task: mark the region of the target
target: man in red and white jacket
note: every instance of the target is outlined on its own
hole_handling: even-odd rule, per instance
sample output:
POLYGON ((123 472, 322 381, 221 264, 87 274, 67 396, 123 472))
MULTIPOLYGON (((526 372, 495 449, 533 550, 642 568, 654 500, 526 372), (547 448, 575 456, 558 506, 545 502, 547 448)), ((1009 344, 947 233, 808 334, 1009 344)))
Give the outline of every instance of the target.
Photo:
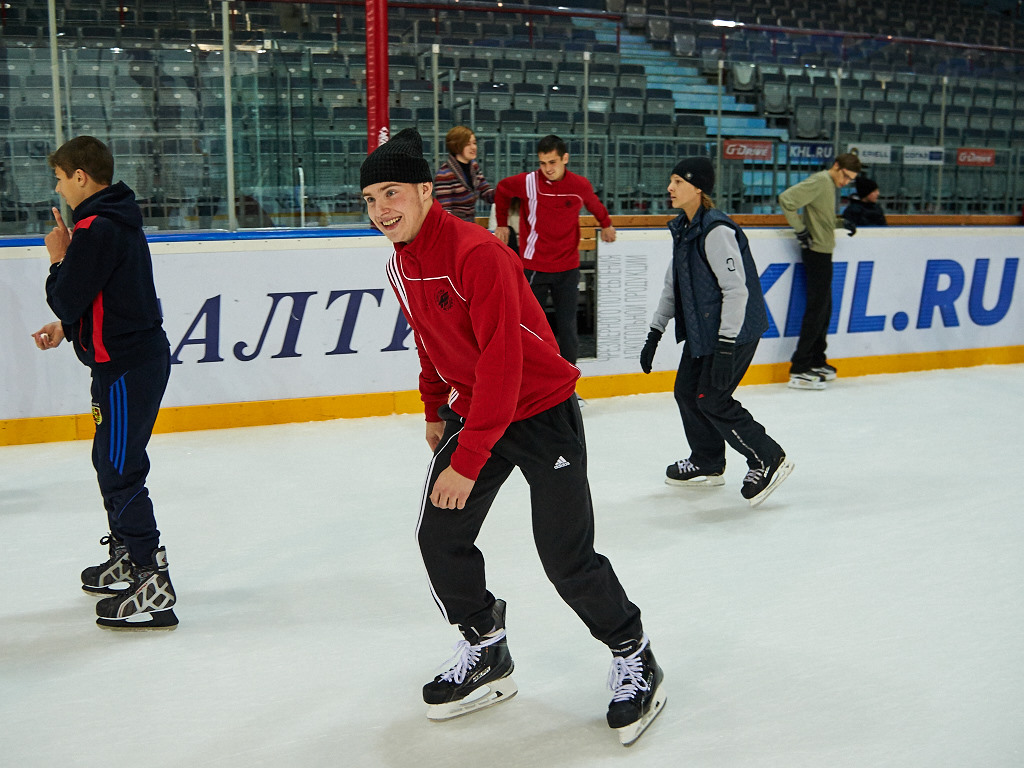
POLYGON ((484 229, 447 214, 432 196, 432 179, 417 131, 407 128, 372 153, 361 166, 361 188, 371 222, 395 245, 388 267, 389 279, 415 336, 421 365, 419 387, 426 415, 426 440, 434 455, 430 465, 416 534, 434 598, 446 619, 460 628, 464 639, 451 669, 425 685, 423 693, 431 719, 444 719, 511 698, 516 691, 505 635, 505 603, 487 591, 483 556, 474 543, 497 491, 517 466, 531 487, 534 537, 544 570, 562 597, 617 658, 616 697, 609 709, 609 725, 637 732, 661 709, 653 700, 662 678, 643 632, 639 609, 628 599, 607 559, 593 551, 594 517, 587 475, 587 455, 581 414, 573 392, 580 371, 560 356, 546 318, 529 288, 515 253, 484 229), (469 695, 486 685, 485 694, 469 695))
POLYGON ((567 170, 569 156, 565 142, 556 135, 548 135, 537 143, 539 170, 506 178, 500 181, 495 192, 496 234, 506 244, 509 238, 508 219, 509 205, 513 199, 521 200, 519 241, 521 257, 528 281, 542 308, 550 292, 555 313, 555 328, 560 352, 570 363, 575 363, 578 356, 577 306, 580 271, 579 243, 580 237, 579 216, 583 206, 599 220, 602 241, 614 242, 616 234, 607 210, 596 195, 588 179, 567 170))

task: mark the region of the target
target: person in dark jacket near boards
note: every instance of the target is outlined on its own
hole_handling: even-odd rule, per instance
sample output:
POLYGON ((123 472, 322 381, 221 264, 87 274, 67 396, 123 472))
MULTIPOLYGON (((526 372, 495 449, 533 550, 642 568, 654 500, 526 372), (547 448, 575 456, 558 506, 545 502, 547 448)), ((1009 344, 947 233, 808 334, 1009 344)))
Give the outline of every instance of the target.
POLYGON ((753 507, 760 504, 795 468, 778 445, 733 396, 750 363, 768 321, 758 274, 745 233, 726 215, 715 208, 710 196, 715 182, 714 167, 706 157, 688 157, 676 164, 668 188, 673 207, 683 210, 669 225, 673 238, 673 258, 666 275, 665 286, 640 358, 642 371, 650 373, 656 348, 670 320, 675 320, 676 341, 684 344, 675 384, 675 393, 691 455, 667 467, 665 483, 689 487, 723 486, 727 443, 745 457, 749 468, 740 491, 753 507))
POLYGON ((67 337, 80 360, 91 369, 92 414, 96 425, 92 454, 110 531, 100 542, 108 546, 109 560, 82 572, 83 591, 107 596, 96 604, 97 625, 114 629, 168 629, 179 623, 172 608, 176 600, 146 483, 150 464, 146 451, 169 376, 170 354, 154 283, 152 262, 134 193, 122 181, 112 185, 114 160, 107 146, 93 136, 77 136, 48 156, 57 180, 56 190, 73 211, 73 230, 67 228, 57 208, 52 209, 57 226, 44 238, 51 264, 45 286, 47 302, 58 318, 32 335, 39 349, 55 348, 67 337))
POLYGON ((880 192, 877 182, 864 176, 858 176, 854 181, 856 193, 841 214, 843 218, 858 227, 887 226, 887 222, 883 208, 878 202, 880 192))

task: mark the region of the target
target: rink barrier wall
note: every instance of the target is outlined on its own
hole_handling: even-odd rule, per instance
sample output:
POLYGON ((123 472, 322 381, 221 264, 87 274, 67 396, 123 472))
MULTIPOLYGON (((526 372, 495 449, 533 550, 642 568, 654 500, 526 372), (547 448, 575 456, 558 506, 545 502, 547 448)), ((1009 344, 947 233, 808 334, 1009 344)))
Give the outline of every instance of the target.
MULTIPOLYGON (((423 408, 417 390, 396 392, 162 408, 153 431, 159 433, 248 427, 291 423, 421 413, 423 408)), ((1024 346, 962 350, 833 360, 845 378, 887 373, 892 374, 948 368, 959 368, 986 365, 1024 363, 1024 346)), ((95 427, 90 413, 64 416, 0 420, 0 446, 92 439, 95 427)), ((675 375, 673 371, 659 371, 648 374, 623 374, 582 378, 576 388, 580 396, 588 399, 673 391, 675 375)), ((788 362, 752 366, 740 383, 744 386, 782 383, 788 380, 788 362)))
MULTIPOLYGON (((267 318, 257 348, 251 326, 239 336, 225 332, 228 348, 233 340, 249 338, 234 345, 236 358, 252 360, 247 368, 240 368, 228 349, 219 350, 228 359, 219 366, 194 365, 208 360, 181 360, 172 375, 172 385, 182 385, 187 394, 169 392, 155 429, 159 433, 421 412, 418 393, 386 385, 415 379, 415 352, 403 352, 401 365, 383 355, 357 355, 332 357, 313 373, 320 392, 296 394, 294 382, 274 378, 265 358, 302 357, 296 349, 286 355, 290 322, 280 354, 270 355, 269 347, 280 342, 280 335, 259 355, 275 310, 258 307, 247 319, 267 318), (243 391, 266 378, 261 391, 243 391), (350 385, 348 392, 329 395, 350 385), (353 391, 351 386, 361 386, 368 391, 353 391)), ((366 306, 384 308, 392 294, 383 277, 383 261, 391 247, 371 230, 318 230, 311 232, 265 232, 150 235, 158 284, 179 283, 162 294, 167 332, 182 358, 199 343, 183 329, 198 322, 195 301, 184 314, 168 312, 168 304, 180 303, 176 293, 185 283, 192 291, 219 291, 218 297, 236 291, 226 308, 245 303, 243 287, 262 297, 316 295, 318 291, 299 291, 291 281, 281 287, 282 273, 291 278, 326 272, 355 276, 358 285, 379 283, 382 288, 362 291, 371 295, 358 319, 363 324, 366 306), (198 288, 187 276, 204 269, 204 284, 198 288), (167 265, 178 275, 167 281, 167 265), (297 269, 280 270, 284 260, 297 269), (260 293, 275 288, 283 293, 260 293)), ((0 359, 7 358, 0 393, 0 446, 92 438, 92 415, 80 412, 89 373, 67 348, 42 354, 32 349, 28 335, 50 317, 40 291, 47 264, 41 236, 0 240, 0 268, 13 300, 8 307, 0 307, 0 359), (10 411, 20 409, 35 412, 25 416, 10 411), (23 376, 9 376, 12 369, 23 376)), ((600 274, 608 279, 599 285, 599 315, 603 309, 630 322, 602 322, 597 360, 582 360, 579 392, 585 399, 672 390, 679 349, 664 339, 650 376, 637 372, 636 357, 645 337, 650 313, 657 300, 670 252, 663 225, 671 216, 625 216, 613 218, 621 236, 616 244, 601 244, 596 255, 600 274), (616 281, 615 274, 628 259, 640 264, 645 274, 616 281), (643 288, 630 291, 630 279, 643 288), (629 230, 633 226, 657 229, 629 230)), ((865 334, 847 333, 844 327, 830 341, 830 358, 840 369, 842 377, 956 367, 1024 362, 1024 334, 1007 328, 1024 328, 1018 302, 995 326, 999 333, 977 328, 954 328, 955 336, 926 343, 949 347, 919 350, 903 336, 902 349, 880 349, 879 340, 901 339, 887 330, 865 345, 865 334), (863 354, 876 348, 883 354, 863 354)), ((791 297, 787 310, 777 281, 765 297, 770 309, 778 315, 780 327, 772 340, 767 333, 743 384, 783 383, 788 377, 788 359, 793 343, 790 316, 796 306, 791 297)), ((980 221, 948 216, 943 237, 970 238, 968 251, 988 236, 998 247, 976 247, 981 252, 1021 254, 1023 240, 1015 217, 980 217, 980 221), (976 221, 986 229, 965 228, 976 221)), ((759 261, 793 275, 790 231, 777 229, 781 216, 735 217, 749 226, 759 261)), ((890 317, 875 315, 876 296, 869 301, 860 279, 866 274, 870 289, 871 267, 890 268, 889 260, 857 261, 852 254, 843 289, 852 295, 851 332, 856 321, 890 322, 890 317)), ((891 249, 902 257, 927 229, 876 230, 852 241, 870 246, 869 251, 885 250, 886 240, 898 240, 891 249)), ((998 309, 995 294, 1001 270, 1005 287, 1010 257, 1001 257, 1004 265, 992 264, 984 294, 970 300, 987 312, 998 309)), ((968 262, 971 256, 963 244, 952 242, 949 256, 968 262)), ((904 282, 906 276, 897 270, 895 278, 878 279, 884 286, 904 282)), ((941 293, 949 287, 933 280, 932 288, 941 293)), ((935 313, 949 311, 956 315, 952 303, 947 307, 935 307, 935 313)), ((596 246, 592 227, 582 232, 596 246)), ((964 266, 964 283, 971 284, 970 269, 964 266)), ((359 334, 350 329, 349 341, 354 345, 359 334)), ((850 247, 842 237, 837 254, 850 247)), ((300 376, 299 390, 307 384, 306 376, 300 376)), ((902 271, 911 262, 895 262, 902 271)), ((391 338, 392 320, 383 339, 391 338)), ((302 346, 308 360, 316 355, 302 346)), ((584 216, 582 225, 597 224, 584 216)), ((959 304, 967 303, 965 287, 959 304)), ((1018 295, 1019 280, 1010 289, 1018 295)), ((308 320, 303 332, 317 321, 308 320)))

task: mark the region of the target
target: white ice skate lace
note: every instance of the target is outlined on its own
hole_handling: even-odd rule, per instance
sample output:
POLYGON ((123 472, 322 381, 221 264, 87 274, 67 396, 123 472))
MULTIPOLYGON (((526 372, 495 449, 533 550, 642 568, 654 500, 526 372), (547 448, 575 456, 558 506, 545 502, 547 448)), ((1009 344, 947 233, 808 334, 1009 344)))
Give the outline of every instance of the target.
POLYGON ((614 656, 609 674, 608 685, 613 692, 612 702, 627 701, 635 697, 638 691, 648 691, 650 687, 643 677, 643 665, 640 655, 648 643, 646 636, 639 649, 627 657, 614 656))
POLYGON ((684 459, 676 462, 678 470, 681 474, 683 473, 694 472, 698 471, 697 467, 688 459, 684 459))
POLYGON ((749 483, 754 484, 760 483, 766 472, 764 468, 755 468, 749 470, 744 479, 743 483, 745 484, 749 483))
POLYGON ((493 644, 505 637, 506 631, 502 630, 493 636, 489 636, 474 646, 464 639, 454 646, 455 655, 444 664, 451 667, 440 676, 440 680, 462 684, 467 674, 478 662, 483 648, 493 644))

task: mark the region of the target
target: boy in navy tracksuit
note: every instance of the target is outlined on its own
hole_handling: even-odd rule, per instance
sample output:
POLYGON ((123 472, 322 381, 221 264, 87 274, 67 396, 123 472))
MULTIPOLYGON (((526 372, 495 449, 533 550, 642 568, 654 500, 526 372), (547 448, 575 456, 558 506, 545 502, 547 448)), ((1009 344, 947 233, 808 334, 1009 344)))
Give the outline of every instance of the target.
POLYGON ((52 263, 45 286, 48 303, 59 319, 32 335, 41 350, 56 348, 65 337, 71 340, 78 358, 92 370, 92 411, 96 426, 92 456, 107 514, 110 533, 100 541, 109 547, 109 560, 82 572, 83 591, 108 596, 97 604, 98 625, 114 629, 171 628, 179 623, 172 609, 176 598, 168 574, 165 548, 160 545, 153 508, 145 483, 150 466, 146 450, 170 372, 170 355, 154 284, 151 257, 142 228, 142 216, 131 189, 121 182, 112 185, 113 159, 107 146, 91 136, 72 138, 48 157, 57 179, 56 190, 73 210, 73 231, 69 231, 56 208, 52 209, 57 224, 44 240, 52 263))

